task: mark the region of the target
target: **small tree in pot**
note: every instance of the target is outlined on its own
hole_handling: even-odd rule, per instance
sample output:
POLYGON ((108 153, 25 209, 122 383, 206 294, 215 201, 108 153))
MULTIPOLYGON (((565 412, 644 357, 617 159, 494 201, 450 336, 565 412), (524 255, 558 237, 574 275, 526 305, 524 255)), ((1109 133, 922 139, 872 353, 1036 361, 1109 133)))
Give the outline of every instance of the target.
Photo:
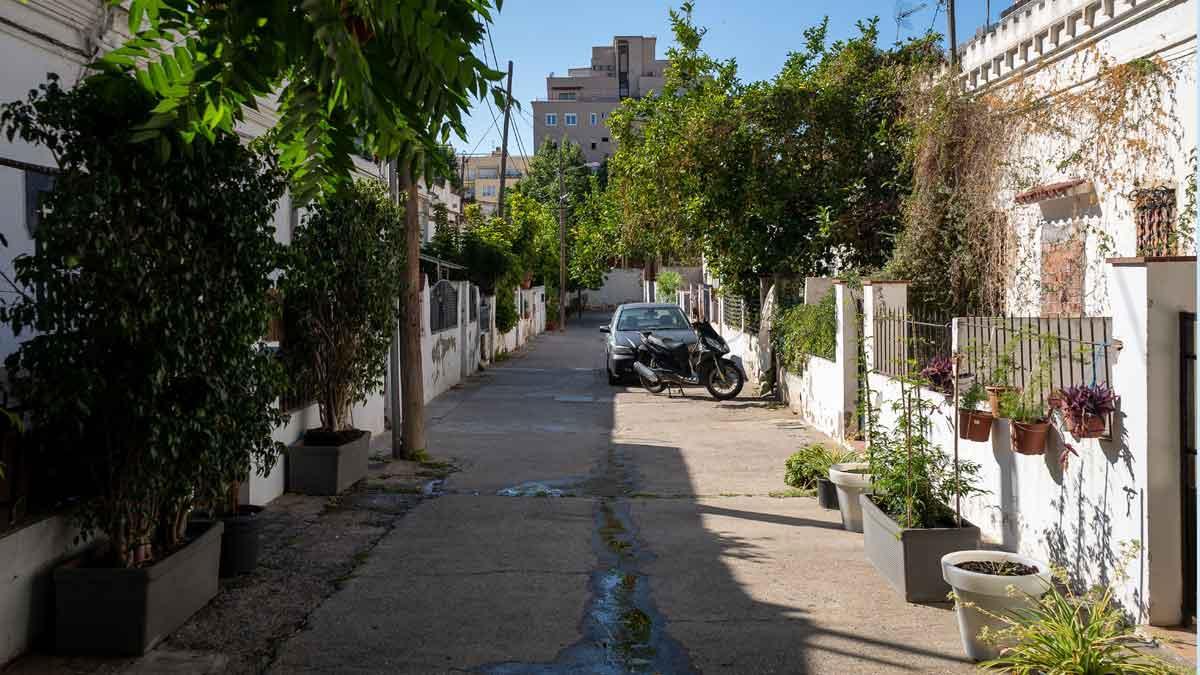
POLYGON ((74 514, 85 535, 103 534, 108 546, 91 559, 55 572, 57 639, 61 649, 140 652, 162 637, 215 595, 221 525, 188 533, 186 519, 196 499, 224 494, 229 477, 254 461, 269 462, 277 450, 270 433, 283 417, 269 404, 278 396, 279 365, 260 343, 267 326, 269 275, 279 263, 272 218, 284 184, 271 159, 250 152, 231 134, 194 142, 185 158, 164 136, 157 145, 138 142, 137 126, 147 118, 156 99, 129 76, 102 75, 64 92, 54 76, 25 102, 6 105, 0 120, 10 134, 49 148, 60 167, 53 190, 43 198, 37 234, 38 252, 14 261, 18 299, 2 312, 16 333, 36 331, 7 362, 15 394, 29 413, 34 438, 65 477, 85 473, 88 489, 74 514))
POLYGON ((390 342, 399 317, 397 306, 403 263, 401 241, 404 223, 403 209, 392 202, 384 187, 376 181, 357 181, 317 203, 296 232, 288 252, 289 265, 281 284, 287 340, 285 359, 296 387, 315 394, 322 426, 306 431, 302 440, 289 449, 289 489, 312 494, 336 494, 366 475, 370 434, 352 427, 351 408, 382 388, 390 342))
POLYGON ((960 438, 980 442, 986 442, 989 438, 994 417, 992 413, 980 409, 986 395, 982 385, 977 381, 959 394, 958 418, 960 438))
POLYGON ((952 551, 977 548, 980 534, 978 528, 964 521, 957 515, 956 508, 961 498, 982 492, 976 485, 979 464, 953 459, 929 438, 938 404, 922 393, 923 380, 900 378, 900 397, 891 403, 894 423, 889 430, 878 424, 873 429, 869 454, 874 494, 860 496, 863 510, 864 542, 868 557, 885 578, 911 602, 942 601, 949 589, 937 566, 941 556, 952 551))

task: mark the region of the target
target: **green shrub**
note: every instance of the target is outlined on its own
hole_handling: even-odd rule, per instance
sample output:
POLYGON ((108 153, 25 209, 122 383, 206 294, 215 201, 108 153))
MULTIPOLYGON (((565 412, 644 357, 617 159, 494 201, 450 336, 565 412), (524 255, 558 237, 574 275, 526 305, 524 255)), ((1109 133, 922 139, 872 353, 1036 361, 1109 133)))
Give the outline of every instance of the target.
MULTIPOLYGON (((1138 650, 1139 638, 1120 607, 1114 600, 1110 586, 1093 588, 1082 594, 1073 593, 1063 570, 1054 570, 1056 581, 1041 598, 1027 597, 1027 605, 1006 614, 984 612, 1001 623, 1002 629, 984 632, 982 638, 1001 647, 1000 657, 980 664, 980 668, 1024 675, 1055 673, 1089 675, 1128 674, 1167 675, 1184 671, 1138 650)), ((1122 570, 1131 562, 1140 547, 1132 546, 1125 550, 1122 570)), ((1122 571, 1117 575, 1121 582, 1128 576, 1122 571)))
POLYGON ((495 311, 496 321, 496 326, 498 333, 503 334, 508 332, 516 326, 518 319, 518 312, 516 307, 515 290, 511 288, 499 288, 496 297, 496 307, 495 311))
POLYGON ((843 448, 835 448, 831 449, 821 444, 811 444, 790 456, 785 463, 785 483, 791 487, 809 489, 815 487, 817 479, 827 477, 830 467, 835 464, 858 461, 859 457, 857 453, 843 448))
POLYGON ((683 284, 682 276, 677 272, 670 270, 660 272, 657 276, 655 285, 656 289, 656 298, 658 302, 675 302, 677 298, 677 293, 683 284))
POLYGON ((802 372, 809 355, 831 360, 836 357, 837 318, 835 294, 832 288, 816 305, 799 305, 777 311, 772 327, 772 341, 782 364, 788 371, 802 372))
POLYGON ((245 480, 252 467, 269 472, 280 450, 270 434, 284 418, 274 405, 284 381, 278 359, 261 345, 271 313, 268 295, 280 253, 271 221, 285 185, 271 158, 256 155, 231 134, 196 140, 186 153, 172 149, 165 135, 159 144, 134 141, 157 100, 129 76, 93 76, 71 90, 62 90, 54 76, 25 102, 5 105, 0 122, 8 133, 52 150, 60 170, 40 209, 36 252, 14 261, 16 297, 1 313, 17 335, 28 337, 6 363, 16 397, 29 411, 34 435, 59 478, 86 490, 73 513, 85 536, 103 532, 111 544, 111 564, 130 568, 169 554, 183 542, 188 513, 198 500, 221 501, 235 481, 245 480))
POLYGON ((371 179, 351 183, 311 206, 309 215, 297 230, 288 251, 290 266, 281 282, 288 338, 286 357, 300 390, 315 392, 323 430, 330 432, 349 431, 351 407, 382 388, 387 356, 398 317, 399 280, 403 275, 403 210, 392 201, 383 185, 371 179))

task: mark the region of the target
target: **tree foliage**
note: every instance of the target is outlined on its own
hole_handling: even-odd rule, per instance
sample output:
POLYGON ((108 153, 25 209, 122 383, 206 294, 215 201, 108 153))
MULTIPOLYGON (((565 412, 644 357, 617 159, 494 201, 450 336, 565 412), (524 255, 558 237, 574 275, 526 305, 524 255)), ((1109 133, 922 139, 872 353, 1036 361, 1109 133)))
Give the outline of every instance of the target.
POLYGON ((350 184, 314 203, 311 212, 295 233, 288 254, 290 264, 281 284, 288 341, 285 355, 300 389, 315 393, 324 432, 350 431, 350 407, 382 389, 388 351, 398 318, 399 280, 402 274, 404 214, 377 180, 360 180, 350 184))
MULTIPOLYGON (((276 96, 279 121, 272 135, 280 151, 281 163, 303 195, 311 195, 350 176, 354 155, 403 159, 417 178, 435 175, 447 159, 442 148, 452 132, 464 136, 462 117, 472 96, 483 98, 490 89, 502 106, 504 93, 490 84, 501 77, 471 51, 484 40, 486 26, 501 0, 431 0, 420 6, 388 0, 234 0, 216 3, 199 0, 134 0, 128 3, 131 38, 92 65, 98 69, 133 73, 144 88, 160 99, 134 138, 156 144, 163 157, 171 151, 170 137, 213 139, 219 130, 231 134, 246 110, 276 96)), ((106 0, 115 7, 126 0, 106 0)))
POLYGON ((53 77, 26 101, 5 105, 0 121, 7 134, 50 149, 61 170, 40 211, 37 252, 14 261, 17 299, 0 314, 25 341, 6 363, 16 397, 31 413, 33 434, 65 476, 85 475, 87 494, 74 513, 86 534, 97 530, 109 536, 116 565, 133 566, 170 553, 181 543, 187 515, 195 499, 220 499, 233 481, 245 480, 252 466, 269 472, 279 450, 270 433, 283 419, 274 405, 283 380, 277 359, 260 345, 269 319, 269 276, 280 260, 271 220, 285 184, 271 159, 248 150, 229 134, 195 141, 187 158, 172 152, 165 165, 151 146, 133 141, 156 100, 130 77, 103 74, 65 92, 53 77))
POLYGON ((790 55, 782 70, 772 80, 747 84, 738 79, 735 62, 714 60, 700 49, 705 30, 693 25, 690 2, 670 16, 678 47, 670 50, 664 95, 626 102, 610 117, 618 149, 611 162, 611 180, 621 204, 626 239, 632 247, 657 254, 685 250, 695 241, 722 282, 739 290, 757 289, 757 276, 777 273, 818 274, 837 269, 878 267, 885 263, 900 225, 901 204, 910 181, 905 152, 908 129, 897 122, 904 90, 938 63, 937 43, 932 35, 886 50, 877 48, 877 19, 860 23, 858 36, 829 43, 826 22, 805 31, 803 49, 790 55))

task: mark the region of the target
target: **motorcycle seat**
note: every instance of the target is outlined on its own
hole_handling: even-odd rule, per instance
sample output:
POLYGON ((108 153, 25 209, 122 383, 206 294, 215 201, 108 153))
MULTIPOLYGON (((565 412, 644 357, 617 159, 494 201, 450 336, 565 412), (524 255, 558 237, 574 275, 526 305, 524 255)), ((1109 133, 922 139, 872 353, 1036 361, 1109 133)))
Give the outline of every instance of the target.
POLYGON ((668 350, 672 349, 675 345, 676 341, 667 337, 660 337, 653 334, 647 337, 647 341, 653 345, 668 350))

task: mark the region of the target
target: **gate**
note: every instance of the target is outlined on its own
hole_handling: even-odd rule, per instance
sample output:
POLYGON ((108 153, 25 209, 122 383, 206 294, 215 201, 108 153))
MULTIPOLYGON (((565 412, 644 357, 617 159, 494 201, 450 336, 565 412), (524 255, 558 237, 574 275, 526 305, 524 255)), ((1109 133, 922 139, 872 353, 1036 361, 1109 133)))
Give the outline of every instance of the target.
POLYGON ((1195 409, 1196 329, 1196 314, 1187 312, 1180 312, 1180 415, 1181 429, 1180 436, 1182 497, 1183 581, 1183 607, 1185 620, 1196 615, 1197 535, 1196 486, 1196 427, 1195 409))

